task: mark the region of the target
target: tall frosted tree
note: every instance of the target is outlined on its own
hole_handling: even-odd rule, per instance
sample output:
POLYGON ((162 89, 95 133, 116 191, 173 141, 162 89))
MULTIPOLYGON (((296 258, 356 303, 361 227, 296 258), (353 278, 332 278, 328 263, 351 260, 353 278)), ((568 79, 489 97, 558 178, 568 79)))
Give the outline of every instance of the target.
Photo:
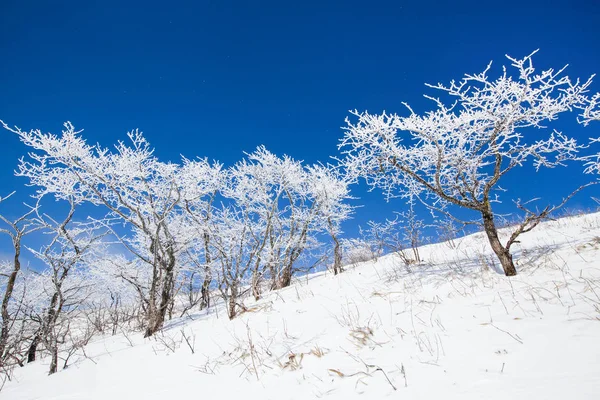
MULTIPOLYGON (((389 197, 416 198, 432 209, 450 215, 450 207, 456 207, 471 210, 479 214, 478 224, 482 225, 491 246, 508 277, 517 274, 510 248, 521 234, 531 230, 570 198, 579 188, 558 205, 545 207, 542 211, 529 209, 526 203, 517 202, 523 217, 504 242, 499 238, 493 204, 499 201, 500 183, 509 172, 531 162, 537 169, 564 166, 567 161, 576 159, 581 146, 573 138, 549 127, 558 117, 586 104, 586 94, 592 78, 586 81, 572 80, 563 73, 565 69, 536 71, 531 60, 534 53, 522 59, 509 58, 513 74, 505 67, 502 74, 494 79, 489 76, 491 63, 483 72, 465 76, 459 81, 428 86, 450 99, 448 103, 438 98, 426 96, 436 104, 433 110, 422 114, 415 112, 406 104, 408 116, 386 113, 376 114, 354 111, 352 117, 346 119, 347 124, 340 148, 344 155, 343 163, 353 175, 363 177, 369 185, 383 189, 389 197)), ((588 106, 587 116, 591 117, 594 109, 588 106)))
POLYGON ((146 337, 162 328, 168 308, 172 301, 176 275, 176 262, 178 253, 184 246, 183 242, 170 227, 182 199, 180 187, 177 183, 180 165, 161 162, 153 155, 153 150, 140 132, 135 131, 128 133, 129 143, 119 142, 112 150, 96 145, 89 145, 69 122, 61 134, 43 133, 39 130, 23 131, 17 128, 4 127, 18 135, 22 142, 32 150, 27 158, 21 160, 17 175, 28 178, 31 184, 38 188, 38 196, 49 194, 61 200, 68 200, 78 204, 88 202, 105 208, 107 212, 105 221, 119 222, 133 232, 132 236, 123 235, 113 230, 114 234, 136 259, 151 271, 144 300, 146 315, 146 337))

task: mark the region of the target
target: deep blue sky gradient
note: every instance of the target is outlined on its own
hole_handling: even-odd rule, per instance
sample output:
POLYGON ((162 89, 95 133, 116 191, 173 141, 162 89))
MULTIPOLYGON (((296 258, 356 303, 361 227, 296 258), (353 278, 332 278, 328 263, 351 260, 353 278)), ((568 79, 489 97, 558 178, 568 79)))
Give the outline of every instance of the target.
MULTIPOLYGON (((0 5, 0 119, 22 128, 58 132, 64 121, 72 121, 90 141, 110 146, 132 129, 142 129, 161 159, 177 161, 181 154, 187 157, 204 156, 231 164, 262 143, 271 151, 311 162, 329 161, 336 148, 348 109, 405 112, 400 101, 407 101, 419 112, 429 109, 422 93, 433 94, 422 85, 459 79, 465 72, 479 72, 493 59, 498 74, 506 53, 521 57, 540 47, 536 60, 538 67, 559 67, 569 63, 568 75, 583 78, 600 71, 600 3, 596 1, 398 1, 295 1, 98 2, 1 0, 0 5)), ((540 196, 546 201, 556 201, 584 180, 579 165, 536 175, 530 167, 512 174, 506 183, 506 203, 510 198, 540 196)), ((27 150, 10 132, 0 132, 0 195, 16 190, 25 197, 24 179, 11 176, 18 160, 27 150)), ((368 194, 362 185, 353 188, 363 206, 345 230, 353 234, 355 224, 371 219, 384 219, 402 207, 399 200, 386 205, 379 192, 368 194)), ((565 132, 583 140, 600 134, 600 124, 584 129, 565 123, 565 132)), ((571 206, 591 207, 590 195, 600 195, 596 187, 575 198, 571 206)), ((1 211, 10 215, 8 204, 1 211)), ((593 87, 600 90, 600 80, 593 87)))

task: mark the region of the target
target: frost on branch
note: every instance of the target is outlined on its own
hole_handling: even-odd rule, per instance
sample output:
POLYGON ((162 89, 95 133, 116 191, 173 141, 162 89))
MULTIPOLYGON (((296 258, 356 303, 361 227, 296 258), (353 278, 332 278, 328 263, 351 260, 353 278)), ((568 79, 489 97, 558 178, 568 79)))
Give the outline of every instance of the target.
POLYGON ((349 198, 348 183, 335 168, 318 165, 310 167, 304 167, 301 162, 287 156, 279 157, 268 151, 264 147, 260 147, 230 169, 227 182, 222 191, 223 196, 233 201, 239 211, 243 212, 247 226, 257 240, 251 241, 253 249, 250 254, 256 254, 256 259, 250 268, 252 293, 256 299, 260 296, 262 284, 268 282, 269 289, 277 289, 290 285, 293 274, 298 270, 297 265, 306 251, 316 247, 318 234, 325 231, 331 236, 334 243, 334 270, 340 271, 339 244, 336 243, 340 223, 349 217, 350 209, 344 202, 349 198))
MULTIPOLYGON (((593 121, 600 121, 600 93, 596 93, 595 95, 588 99, 584 107, 581 107, 583 111, 579 118, 579 122, 586 126, 593 121)), ((581 157, 585 164, 585 168, 584 172, 588 174, 600 174, 600 151, 595 154, 581 157)), ((591 138, 589 143, 593 146, 598 143, 600 143, 600 138, 591 138)))
POLYGON ((584 106, 580 107, 583 111, 579 119, 579 122, 587 126, 591 121, 600 121, 600 93, 596 93, 595 95, 588 99, 586 98, 582 99, 585 101, 584 106))
MULTIPOLYGON (((182 314, 198 304, 203 309, 210 306, 210 293, 218 289, 230 306, 230 316, 234 317, 240 305, 241 287, 249 283, 255 298, 260 298, 261 290, 288 287, 308 251, 317 248, 319 235, 327 233, 336 244, 341 222, 348 218, 351 208, 343 203, 348 199, 348 180, 331 166, 308 166, 287 156, 279 157, 261 147, 230 168, 206 159, 183 159, 181 163, 168 163, 158 160, 146 139, 137 131, 128 133, 128 143, 120 142, 113 148, 89 145, 69 122, 61 135, 4 127, 17 135, 32 151, 21 161, 17 174, 28 178, 31 185, 36 187, 38 196, 48 195, 77 204, 86 202, 100 206, 107 214, 93 222, 105 230, 127 255, 120 258, 111 256, 101 264, 103 272, 94 276, 99 279, 110 277, 127 282, 131 289, 126 297, 130 298, 132 291, 144 315, 142 320, 147 337, 161 329, 166 319, 171 317, 183 294, 186 299, 182 314)), ((119 303, 125 298, 116 292, 110 303, 119 303)), ((339 249, 334 245, 335 260, 339 249)))
MULTIPOLYGON (((129 143, 119 142, 112 151, 99 145, 88 145, 71 123, 66 123, 62 135, 45 134, 38 130, 26 132, 16 128, 5 127, 19 136, 22 142, 32 149, 27 159, 22 158, 16 175, 28 178, 31 185, 38 187, 38 195, 50 194, 61 200, 67 200, 76 204, 87 202, 104 207, 108 212, 105 218, 100 221, 121 243, 127 251, 152 271, 145 293, 146 315, 146 335, 151 335, 161 328, 175 288, 176 264, 177 255, 187 243, 187 238, 181 237, 175 229, 171 229, 170 222, 180 222, 175 215, 182 198, 181 188, 177 184, 179 165, 161 162, 154 156, 152 149, 139 130, 128 133, 129 143), (134 234, 124 235, 111 227, 116 222, 124 225, 134 234)), ((139 289, 145 284, 131 281, 139 289)))
MULTIPOLYGON (((345 156, 344 163, 353 176, 364 177, 370 186, 382 188, 388 197, 417 198, 433 209, 446 213, 449 204, 479 212, 493 247, 508 274, 516 274, 509 251, 510 243, 503 245, 498 241, 491 203, 496 200, 498 184, 502 177, 514 168, 531 161, 536 168, 564 166, 567 161, 576 159, 581 146, 573 139, 555 130, 549 130, 547 125, 563 114, 582 106, 586 100, 585 94, 591 82, 591 78, 584 82, 573 81, 563 73, 565 69, 536 71, 531 60, 534 53, 522 59, 508 58, 515 73, 510 75, 506 67, 498 78, 492 79, 488 76, 491 64, 480 74, 467 74, 463 79, 448 84, 427 85, 452 99, 449 104, 438 98, 427 96, 436 105, 433 110, 420 115, 406 105, 410 114, 406 117, 389 113, 375 114, 353 111, 354 118, 346 118, 345 134, 339 146, 345 156)), ((530 229, 552 209, 547 208, 542 214, 528 214, 520 233, 530 229)))

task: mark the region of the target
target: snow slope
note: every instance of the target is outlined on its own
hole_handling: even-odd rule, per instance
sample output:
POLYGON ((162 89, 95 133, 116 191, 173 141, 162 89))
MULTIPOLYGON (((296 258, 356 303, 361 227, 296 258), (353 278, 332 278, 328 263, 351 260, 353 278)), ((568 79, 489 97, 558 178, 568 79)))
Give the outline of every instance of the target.
POLYGON ((446 399, 600 399, 600 213, 549 221, 523 237, 518 248, 519 276, 509 279, 494 271, 492 254, 481 232, 455 241, 456 249, 444 243, 422 247, 423 262, 408 273, 397 257, 390 256, 355 266, 339 276, 318 274, 300 279, 293 287, 267 295, 258 303, 248 302, 249 310, 233 321, 227 319, 224 310, 217 307, 210 312, 172 321, 162 334, 144 340, 139 333, 97 339, 86 348, 87 357, 82 356, 67 369, 47 378, 47 359, 20 369, 0 394, 1 399, 181 399, 208 397, 256 399, 350 399, 355 398, 446 399))

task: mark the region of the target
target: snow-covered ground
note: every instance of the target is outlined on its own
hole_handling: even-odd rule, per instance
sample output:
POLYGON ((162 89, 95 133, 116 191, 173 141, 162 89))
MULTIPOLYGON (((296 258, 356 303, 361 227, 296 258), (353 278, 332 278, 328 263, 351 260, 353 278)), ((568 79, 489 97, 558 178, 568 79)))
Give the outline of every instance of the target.
POLYGON ((455 241, 456 249, 445 243, 426 246, 420 249, 424 262, 408 273, 398 258, 391 255, 349 268, 343 275, 317 274, 302 278, 290 288, 268 294, 260 302, 247 304, 249 311, 230 322, 222 308, 170 322, 164 332, 149 340, 136 333, 96 339, 69 368, 47 377, 48 359, 16 370, 15 379, 4 386, 0 399, 188 399, 218 396, 224 399, 349 399, 353 398, 444 399, 600 399, 600 213, 547 222, 523 237, 515 249, 520 275, 509 279, 494 271, 492 254, 482 232, 455 241))

